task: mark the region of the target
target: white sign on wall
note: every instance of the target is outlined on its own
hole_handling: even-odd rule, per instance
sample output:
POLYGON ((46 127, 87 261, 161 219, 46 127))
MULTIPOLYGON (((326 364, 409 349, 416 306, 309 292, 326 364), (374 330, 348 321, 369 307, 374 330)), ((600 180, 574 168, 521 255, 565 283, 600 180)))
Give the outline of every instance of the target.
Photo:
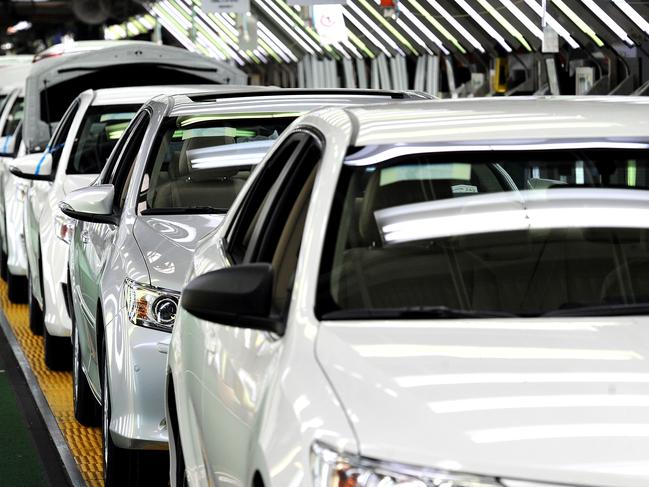
POLYGON ((343 42, 347 40, 347 30, 345 26, 342 5, 334 4, 327 4, 325 5, 313 5, 313 24, 321 39, 323 45, 331 44, 337 42, 343 42))
POLYGON ((202 0, 202 9, 207 13, 246 13, 250 11, 250 0, 202 0))

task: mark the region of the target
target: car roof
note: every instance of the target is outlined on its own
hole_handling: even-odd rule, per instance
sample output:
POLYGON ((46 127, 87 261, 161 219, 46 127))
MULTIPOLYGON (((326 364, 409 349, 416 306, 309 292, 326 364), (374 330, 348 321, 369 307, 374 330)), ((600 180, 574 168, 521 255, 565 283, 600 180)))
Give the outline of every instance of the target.
POLYGON ((94 50, 102 49, 119 45, 130 44, 151 44, 150 42, 144 41, 120 40, 90 40, 86 41, 77 41, 55 44, 37 53, 33 57, 33 61, 36 62, 46 58, 72 54, 76 54, 94 50))
POLYGON ((150 99, 160 95, 203 93, 207 90, 213 89, 214 85, 176 85, 144 86, 109 88, 94 90, 86 90, 94 94, 94 98, 91 104, 94 106, 105 105, 132 104, 138 103, 143 104, 150 99))
MULTIPOLYGON (((553 139, 594 139, 649 138, 649 98, 643 97, 523 97, 470 99, 376 105, 360 107, 351 107, 346 110, 356 125, 356 136, 351 144, 359 146, 404 143, 419 143, 442 144, 473 142, 485 144, 498 141, 523 142, 553 139)), ((322 112, 321 117, 330 116, 322 112)))
POLYGON ((234 86, 229 90, 223 90, 186 96, 174 96, 171 116, 196 115, 198 110, 201 113, 241 113, 243 109, 246 113, 265 112, 285 112, 297 115, 326 106, 342 107, 354 104, 386 103, 390 101, 408 99, 423 99, 428 95, 412 92, 380 90, 348 89, 282 89, 271 87, 257 87, 249 86, 243 90, 234 86))

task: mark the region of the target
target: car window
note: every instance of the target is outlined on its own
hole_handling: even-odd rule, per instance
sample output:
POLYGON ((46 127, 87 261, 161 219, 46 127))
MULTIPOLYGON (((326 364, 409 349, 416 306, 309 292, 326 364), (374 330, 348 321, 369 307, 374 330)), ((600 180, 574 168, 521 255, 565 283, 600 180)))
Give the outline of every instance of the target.
POLYGON ((134 132, 140 124, 142 119, 148 116, 147 112, 143 111, 138 113, 128 125, 117 141, 104 167, 101 172, 100 178, 101 184, 110 184, 114 183, 118 167, 117 163, 119 160, 124 148, 134 132))
POLYGON ((267 200, 271 197, 271 190, 278 179, 284 167, 297 157, 298 149, 304 144, 305 134, 297 133, 289 136, 274 152, 272 156, 261 169, 252 186, 246 193, 245 198, 234 218, 234 223, 226 238, 228 243, 228 252, 232 260, 236 262, 242 262, 248 249, 254 229, 267 200))
POLYGON ((80 105, 79 101, 75 101, 71 105, 58 126, 46 149, 52 156, 52 167, 55 169, 58 165, 67 138, 71 127, 80 105))
POLYGON ((66 174, 96 174, 100 173, 112 150, 141 105, 128 105, 98 106, 91 106, 84 115, 83 120, 75 138, 66 170, 66 174))
POLYGON ((320 271, 317 312, 323 319, 382 318, 420 318, 430 316, 540 316, 596 306, 625 306, 649 302, 649 289, 647 285, 649 232, 646 208, 649 201, 649 151, 612 149, 444 153, 417 153, 393 158, 382 148, 368 148, 348 157, 341 174, 329 220, 320 271))
POLYGON ((143 214, 159 214, 185 212, 226 212, 245 183, 253 169, 294 117, 248 114, 244 117, 221 115, 169 117, 159 132, 155 145, 157 149, 148 162, 140 188, 139 211, 143 214))
POLYGON ((18 125, 22 119, 24 114, 24 98, 18 96, 10 109, 9 113, 1 132, 0 137, 10 136, 13 135, 18 125))
POLYGON ((126 141, 115 166, 114 175, 112 179, 112 183, 115 187, 115 199, 114 206, 117 211, 121 211, 124 205, 135 164, 137 157, 147 131, 150 120, 150 115, 144 111, 128 136, 128 140, 126 141))

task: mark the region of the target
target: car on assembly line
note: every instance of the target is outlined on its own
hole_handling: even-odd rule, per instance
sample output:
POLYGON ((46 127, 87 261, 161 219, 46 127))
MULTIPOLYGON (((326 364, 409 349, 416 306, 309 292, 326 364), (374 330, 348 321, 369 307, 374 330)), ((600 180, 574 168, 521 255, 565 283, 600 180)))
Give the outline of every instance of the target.
POLYGON ((172 485, 303 486, 514 487, 589 486, 630 487, 649 484, 647 420, 649 361, 649 116, 644 98, 497 99, 425 102, 325 109, 301 117, 285 131, 242 189, 222 224, 198 245, 184 286, 169 348, 166 402, 170 444, 172 485))
MULTIPOLYGON (((128 86, 210 84, 247 84, 247 75, 238 69, 223 62, 179 48, 138 41, 92 41, 63 46, 60 51, 52 49, 42 55, 31 67, 25 82, 24 120, 22 127, 22 137, 27 154, 37 154, 49 151, 47 144, 53 134, 55 127, 73 100, 84 90, 128 86)), ((10 286, 10 299, 15 302, 28 301, 26 281, 27 271, 26 250, 23 241, 23 199, 29 186, 9 172, 6 162, 0 166, 0 240, 7 243, 6 248, 9 264, 9 281, 17 285, 10 286)))
POLYGON ((143 450, 166 450, 168 442, 164 405, 164 384, 168 345, 180 290, 197 241, 218 226, 241 187, 273 142, 299 114, 327 105, 338 106, 422 97, 402 92, 359 90, 289 90, 250 88, 243 90, 216 91, 205 95, 158 97, 144 105, 119 142, 100 179, 93 186, 70 193, 60 206, 63 213, 78 220, 70 247, 70 287, 73 298, 73 362, 75 415, 84 424, 94 421, 96 405, 101 402, 104 439, 104 477, 107 486, 135 483, 137 477, 151 479, 164 473, 160 481, 166 485, 169 472, 161 472, 161 464, 141 464, 143 450))
POLYGON ((68 247, 74 222, 59 211, 59 203, 70 191, 88 186, 97 178, 117 141, 134 115, 145 102, 160 94, 198 93, 213 88, 213 85, 128 87, 84 91, 72 103, 64 115, 48 145, 49 149, 45 155, 33 154, 13 161, 10 172, 18 178, 32 181, 24 203, 24 238, 28 263, 30 328, 35 334, 44 334, 44 357, 46 365, 51 369, 64 370, 71 365, 71 332, 70 307, 67 275, 68 271, 68 247))

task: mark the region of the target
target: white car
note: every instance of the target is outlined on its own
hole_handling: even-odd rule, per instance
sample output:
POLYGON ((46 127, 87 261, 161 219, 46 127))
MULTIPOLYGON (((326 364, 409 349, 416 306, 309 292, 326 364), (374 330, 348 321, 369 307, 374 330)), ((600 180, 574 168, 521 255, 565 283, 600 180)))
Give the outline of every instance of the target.
MULTIPOLYGON (((242 71, 221 61, 171 46, 163 46, 148 42, 134 41, 122 42, 99 41, 67 46, 60 53, 56 50, 32 64, 24 85, 24 117, 21 134, 27 154, 38 154, 49 151, 47 144, 52 137, 58 123, 74 99, 83 91, 90 88, 97 89, 127 85, 146 86, 180 84, 186 85, 209 84, 245 84, 248 78, 242 71)), ((25 277, 27 273, 27 258, 22 234, 23 224, 23 200, 30 185, 8 172, 8 163, 0 164, 0 178, 2 182, 3 218, 0 228, 0 239, 7 242, 6 249, 10 272, 8 276, 10 301, 27 302, 28 296, 25 277)))
POLYGON ((14 161, 10 169, 13 175, 21 179, 33 181, 24 204, 24 237, 28 260, 30 329, 35 333, 44 335, 44 357, 47 367, 56 370, 69 369, 71 362, 71 326, 68 281, 68 247, 74 223, 59 210, 59 203, 69 192, 89 185, 97 178, 123 131, 144 102, 158 95, 180 93, 197 93, 212 89, 214 85, 172 86, 110 88, 101 90, 87 90, 74 100, 63 117, 48 147, 47 155, 27 156, 14 161))
POLYGON ((649 484, 649 281, 649 111, 643 98, 448 100, 322 110, 302 117, 289 127, 244 187, 221 226, 197 246, 173 330, 168 359, 167 418, 170 440, 172 485, 259 486, 547 487, 555 486, 632 487, 649 484))
POLYGON ((65 214, 79 220, 70 245, 70 286, 74 301, 73 344, 73 364, 75 415, 81 422, 92 423, 98 402, 102 403, 102 421, 104 436, 104 478, 107 486, 137 484, 131 465, 152 484, 168 485, 168 469, 160 469, 167 458, 168 439, 164 403, 164 390, 167 349, 177 308, 178 296, 196 245, 201 238, 218 226, 241 188, 267 150, 298 115, 326 105, 343 106, 418 97, 401 92, 362 90, 288 90, 247 87, 237 90, 224 87, 202 95, 156 97, 144 105, 112 153, 119 157, 110 161, 95 185, 70 193, 60 207, 65 214), (158 465, 143 461, 155 455, 158 465))

